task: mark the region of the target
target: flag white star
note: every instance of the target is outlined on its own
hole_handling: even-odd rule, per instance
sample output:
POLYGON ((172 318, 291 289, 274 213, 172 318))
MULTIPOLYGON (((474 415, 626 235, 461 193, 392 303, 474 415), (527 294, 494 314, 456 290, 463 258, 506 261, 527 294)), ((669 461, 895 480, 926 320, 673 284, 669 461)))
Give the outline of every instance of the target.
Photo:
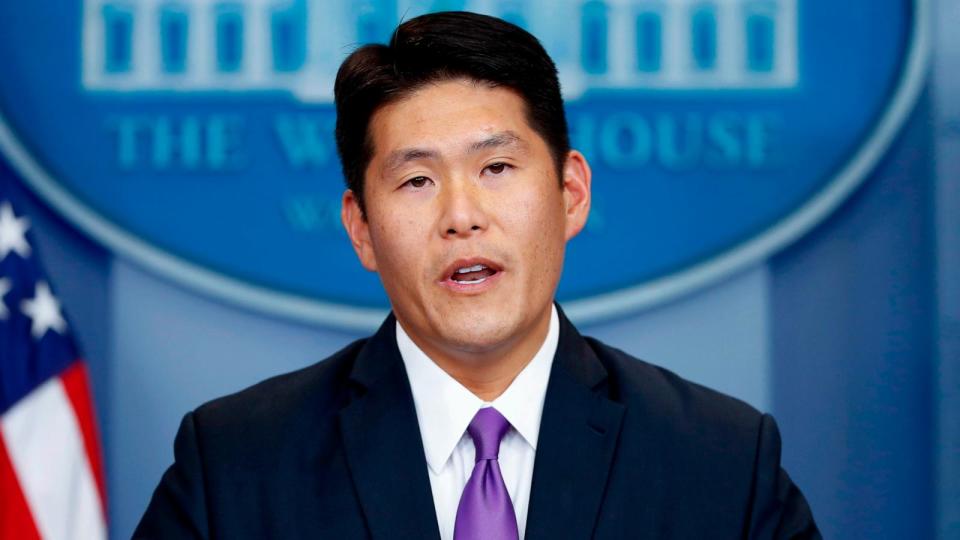
POLYGON ((64 333, 66 329, 66 323, 60 311, 60 303, 52 293, 47 283, 43 281, 38 281, 36 287, 34 299, 22 301, 21 311, 32 319, 32 325, 31 332, 34 338, 39 340, 51 329, 60 334, 64 333))
POLYGON ((12 251, 17 252, 21 257, 25 258, 30 255, 30 246, 26 239, 25 234, 30 225, 29 220, 25 217, 17 218, 9 201, 4 201, 0 208, 0 260, 2 260, 12 251))
POLYGON ((12 281, 8 278, 0 278, 0 319, 6 319, 9 315, 9 311, 3 298, 12 288, 12 281))

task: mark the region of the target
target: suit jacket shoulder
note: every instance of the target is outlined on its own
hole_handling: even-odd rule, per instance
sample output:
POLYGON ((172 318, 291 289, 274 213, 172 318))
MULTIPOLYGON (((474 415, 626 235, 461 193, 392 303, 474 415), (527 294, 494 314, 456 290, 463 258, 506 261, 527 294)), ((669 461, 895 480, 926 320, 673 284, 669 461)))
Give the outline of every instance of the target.
MULTIPOLYGON (((583 338, 607 372, 606 391, 608 398, 624 407, 624 420, 608 493, 631 490, 647 503, 634 500, 639 508, 656 508, 656 512, 645 517, 649 528, 660 533, 651 536, 675 537, 699 536, 710 530, 715 537, 744 538, 820 538, 807 501, 780 465, 781 441, 775 419, 740 400, 687 380, 664 368, 646 362, 592 338, 583 338)), ((607 498, 605 512, 616 511, 614 501, 607 498)), ((602 517, 597 528, 604 528, 602 517)))
MULTIPOLYGON (((327 358, 307 367, 267 379, 238 392, 215 399, 200 406, 192 413, 194 422, 215 433, 224 440, 235 441, 257 433, 259 439, 281 443, 304 425, 320 420, 333 418, 349 399, 348 378, 358 354, 369 339, 361 339, 350 344, 327 358)), ((312 423, 314 432, 317 426, 312 423)))
POLYGON ((133 538, 288 538, 311 537, 326 531, 333 537, 356 537, 365 527, 346 467, 337 430, 337 413, 349 399, 348 377, 357 357, 368 340, 359 340, 314 365, 268 379, 234 394, 215 399, 185 415, 174 442, 174 464, 164 473, 133 538))
POLYGON ((756 433, 763 416, 757 409, 741 400, 685 379, 665 368, 644 361, 587 336, 586 340, 608 373, 609 398, 626 405, 633 415, 642 414, 645 423, 651 423, 663 440, 675 437, 705 450, 704 444, 723 441, 724 448, 752 455, 755 451, 756 433))

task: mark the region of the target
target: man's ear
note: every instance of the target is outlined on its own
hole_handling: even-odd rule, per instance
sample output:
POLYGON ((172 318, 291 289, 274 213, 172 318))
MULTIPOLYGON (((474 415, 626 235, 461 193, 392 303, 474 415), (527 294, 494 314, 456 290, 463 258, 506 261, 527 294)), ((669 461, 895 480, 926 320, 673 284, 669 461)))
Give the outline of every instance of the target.
POLYGON ((572 149, 568 154, 563 167, 563 186, 566 220, 565 239, 569 240, 575 236, 583 229, 589 216, 591 201, 591 183, 592 175, 590 167, 582 153, 572 149))
POLYGON ((369 224, 360 207, 359 201, 352 190, 346 189, 342 198, 341 219, 355 251, 363 267, 368 270, 374 272, 378 270, 369 231, 369 224))

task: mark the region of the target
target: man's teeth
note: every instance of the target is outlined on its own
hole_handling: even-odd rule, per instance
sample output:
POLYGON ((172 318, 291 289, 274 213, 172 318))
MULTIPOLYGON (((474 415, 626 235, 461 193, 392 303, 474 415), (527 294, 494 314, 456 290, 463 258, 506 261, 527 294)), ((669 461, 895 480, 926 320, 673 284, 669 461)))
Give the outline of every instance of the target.
POLYGON ((490 268, 483 264, 477 264, 472 266, 460 268, 454 271, 450 279, 459 284, 469 285, 482 283, 498 272, 490 268), (467 276, 469 276, 474 279, 468 279, 467 276))
POLYGON ((462 268, 457 270, 456 273, 462 274, 472 272, 480 271, 486 268, 486 265, 479 264, 471 267, 462 268))

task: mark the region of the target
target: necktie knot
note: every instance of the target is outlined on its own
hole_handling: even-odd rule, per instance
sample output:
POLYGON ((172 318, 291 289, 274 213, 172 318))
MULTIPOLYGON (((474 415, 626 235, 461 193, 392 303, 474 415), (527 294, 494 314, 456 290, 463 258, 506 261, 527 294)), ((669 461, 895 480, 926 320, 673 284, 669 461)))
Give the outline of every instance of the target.
POLYGON ((478 411, 468 427, 467 431, 473 440, 476 451, 476 461, 484 460, 497 459, 501 441, 511 426, 504 416, 492 407, 485 407, 478 411))

